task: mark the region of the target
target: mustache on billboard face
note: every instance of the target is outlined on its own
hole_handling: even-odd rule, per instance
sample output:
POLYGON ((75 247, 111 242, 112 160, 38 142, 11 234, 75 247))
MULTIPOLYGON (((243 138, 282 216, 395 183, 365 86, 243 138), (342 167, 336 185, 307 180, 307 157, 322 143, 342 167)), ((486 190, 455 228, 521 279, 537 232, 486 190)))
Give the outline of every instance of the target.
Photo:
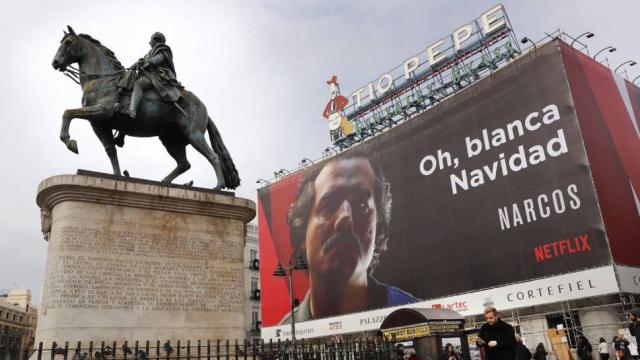
POLYGON ((347 242, 350 242, 356 245, 358 249, 362 249, 362 243, 361 239, 358 235, 353 232, 338 232, 333 234, 330 238, 326 240, 321 249, 321 251, 325 254, 339 244, 347 242))

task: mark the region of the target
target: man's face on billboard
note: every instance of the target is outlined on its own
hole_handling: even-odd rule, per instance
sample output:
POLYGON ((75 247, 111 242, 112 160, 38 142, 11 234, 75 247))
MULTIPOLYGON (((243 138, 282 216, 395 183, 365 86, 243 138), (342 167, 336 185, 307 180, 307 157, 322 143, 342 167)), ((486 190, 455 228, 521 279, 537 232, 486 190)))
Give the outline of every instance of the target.
POLYGON ((368 160, 362 157, 335 161, 328 164, 321 170, 314 184, 315 195, 306 231, 306 239, 303 245, 309 264, 309 270, 312 274, 321 275, 328 280, 338 280, 347 281, 366 274, 367 269, 372 260, 375 240, 377 211, 374 200, 375 184, 374 172, 368 160))

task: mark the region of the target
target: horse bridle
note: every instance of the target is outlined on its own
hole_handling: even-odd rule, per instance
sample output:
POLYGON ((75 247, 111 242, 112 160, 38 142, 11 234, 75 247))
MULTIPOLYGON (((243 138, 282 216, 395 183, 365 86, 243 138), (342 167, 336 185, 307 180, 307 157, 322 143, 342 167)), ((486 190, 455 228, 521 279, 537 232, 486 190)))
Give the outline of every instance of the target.
POLYGON ((66 76, 75 82, 79 85, 81 85, 80 80, 81 75, 89 79, 97 79, 106 77, 115 76, 125 71, 125 69, 117 71, 118 72, 107 74, 88 74, 78 68, 69 65, 61 72, 66 76))

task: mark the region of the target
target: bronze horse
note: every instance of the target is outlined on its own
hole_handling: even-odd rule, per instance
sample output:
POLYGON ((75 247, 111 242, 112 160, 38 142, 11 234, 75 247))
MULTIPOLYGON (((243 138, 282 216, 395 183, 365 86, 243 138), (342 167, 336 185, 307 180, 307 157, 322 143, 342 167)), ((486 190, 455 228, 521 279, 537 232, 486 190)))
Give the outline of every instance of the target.
POLYGON ((184 90, 181 102, 182 111, 173 105, 162 101, 154 89, 146 92, 135 119, 116 110, 116 103, 128 105, 130 93, 121 92, 118 86, 119 79, 125 70, 112 51, 87 34, 76 34, 72 28, 68 27, 69 33, 65 32, 52 63, 54 69, 67 73, 70 64, 78 63, 78 79, 83 91, 81 108, 65 110, 62 116, 62 125, 60 138, 71 152, 78 153, 77 143, 69 136, 69 128, 72 119, 77 118, 88 120, 109 156, 115 175, 121 175, 113 133, 114 130, 130 136, 139 137, 149 137, 158 136, 164 146, 177 163, 177 167, 161 181, 169 183, 191 167, 186 157, 186 147, 189 143, 208 160, 214 168, 217 179, 216 191, 223 188, 235 189, 241 182, 234 164, 215 125, 208 115, 205 105, 191 92, 184 90), (208 130, 211 146, 205 141, 204 132, 208 130))

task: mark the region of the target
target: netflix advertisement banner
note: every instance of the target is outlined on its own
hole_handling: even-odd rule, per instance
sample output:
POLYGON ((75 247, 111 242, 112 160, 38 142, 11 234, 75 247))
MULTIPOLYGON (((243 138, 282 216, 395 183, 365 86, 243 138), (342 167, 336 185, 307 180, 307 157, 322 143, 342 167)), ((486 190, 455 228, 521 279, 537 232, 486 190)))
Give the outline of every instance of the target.
POLYGON ((608 265, 611 259, 587 158, 558 43, 548 43, 428 111, 353 148, 260 189, 258 193, 262 300, 262 325, 266 327, 290 322, 289 278, 272 276, 279 262, 287 266, 299 254, 303 254, 309 266, 308 271, 294 271, 294 296, 299 304, 294 315, 297 322, 409 304, 608 265))

